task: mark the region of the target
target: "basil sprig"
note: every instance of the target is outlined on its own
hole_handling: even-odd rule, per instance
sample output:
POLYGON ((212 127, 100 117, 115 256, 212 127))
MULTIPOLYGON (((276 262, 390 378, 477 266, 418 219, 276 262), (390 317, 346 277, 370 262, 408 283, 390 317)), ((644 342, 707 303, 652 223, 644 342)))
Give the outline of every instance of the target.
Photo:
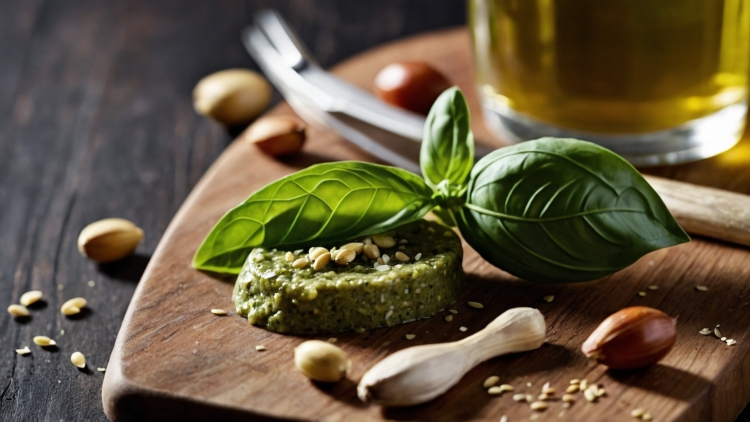
POLYGON ((690 241, 688 237, 671 215, 657 194, 631 165, 619 156, 597 145, 579 140, 546 138, 499 149, 474 164, 474 143, 467 103, 461 91, 454 87, 441 94, 428 115, 420 155, 420 164, 425 179, 400 169, 362 162, 340 162, 315 165, 267 185, 225 215, 216 225, 196 253, 193 264, 197 269, 238 274, 250 250, 256 247, 287 248, 334 243, 386 231, 421 218, 431 210, 447 224, 458 226, 466 241, 490 263, 518 277, 537 282, 570 282, 596 279, 625 268, 650 251, 690 241))

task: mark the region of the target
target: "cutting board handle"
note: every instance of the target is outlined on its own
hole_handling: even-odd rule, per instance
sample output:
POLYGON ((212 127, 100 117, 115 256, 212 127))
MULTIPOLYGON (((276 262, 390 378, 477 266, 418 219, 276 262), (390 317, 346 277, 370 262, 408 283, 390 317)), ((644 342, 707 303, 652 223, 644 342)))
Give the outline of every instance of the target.
POLYGON ((699 186, 687 183, 651 176, 644 177, 661 197, 668 208, 685 231, 689 233, 713 238, 746 246, 750 246, 750 196, 713 188, 699 186))

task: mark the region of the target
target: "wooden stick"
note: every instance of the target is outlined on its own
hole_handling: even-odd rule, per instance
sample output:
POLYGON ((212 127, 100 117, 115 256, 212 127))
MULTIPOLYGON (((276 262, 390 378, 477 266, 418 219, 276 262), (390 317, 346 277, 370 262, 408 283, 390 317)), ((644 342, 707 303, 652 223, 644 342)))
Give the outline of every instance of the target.
POLYGON ((750 247, 750 196, 719 189, 699 186, 687 183, 651 176, 644 176, 659 195, 678 222, 688 233, 705 236, 750 247))

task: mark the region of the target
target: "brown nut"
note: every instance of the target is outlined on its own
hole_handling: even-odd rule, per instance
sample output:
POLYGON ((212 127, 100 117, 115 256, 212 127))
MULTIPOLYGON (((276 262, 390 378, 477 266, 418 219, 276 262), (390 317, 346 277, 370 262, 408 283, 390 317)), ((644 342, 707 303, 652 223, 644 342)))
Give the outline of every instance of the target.
POLYGON ((272 93, 271 86, 263 76, 253 71, 244 69, 228 69, 211 74, 200 80, 193 90, 193 97, 194 107, 197 112, 228 126, 244 124, 249 122, 263 111, 269 104, 272 93))
POLYGON ((305 128, 296 120, 290 117, 276 116, 268 116, 258 120, 245 130, 240 137, 245 141, 249 143, 254 144, 265 153, 275 157, 288 155, 296 153, 301 150, 305 140, 305 128))
POLYGON ((131 222, 125 219, 113 218, 109 218, 92 223, 85 227, 81 232, 78 239, 78 248, 80 253, 84 256, 96 262, 103 263, 116 261, 132 254, 143 237, 143 231, 131 222))
POLYGON ((425 63, 404 61, 388 65, 377 74, 374 85, 376 94, 384 101, 391 104, 420 114, 427 115, 432 105, 441 93, 451 87, 451 83, 440 73, 432 67, 425 63))
POLYGON ((613 369, 632 369, 644 367, 656 363, 666 355, 672 348, 676 339, 676 321, 659 310, 642 306, 635 306, 623 309, 611 315, 602 322, 582 345, 582 351, 588 357, 592 358, 613 369))

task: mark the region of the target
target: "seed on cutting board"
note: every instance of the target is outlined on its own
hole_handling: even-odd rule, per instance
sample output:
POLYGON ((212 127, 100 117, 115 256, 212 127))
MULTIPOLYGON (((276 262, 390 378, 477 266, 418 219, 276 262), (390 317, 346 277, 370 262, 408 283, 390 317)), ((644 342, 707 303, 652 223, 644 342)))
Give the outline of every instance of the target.
POLYGON ((721 338, 722 337, 721 333, 718 328, 715 328, 714 331, 714 333, 717 338, 721 338))
POLYGON ((453 314, 458 314, 458 311, 454 309, 449 309, 449 312, 453 314))
POLYGON ((222 309, 211 309, 211 313, 215 314, 220 316, 227 315, 227 311, 226 311, 222 309))
POLYGON ((537 399, 540 401, 543 401, 548 399, 550 397, 546 394, 542 393, 543 394, 538 395, 537 399))
POLYGON ((87 305, 87 300, 81 297, 77 297, 69 300, 64 303, 61 308, 61 312, 65 315, 72 315, 80 313, 81 309, 87 305))
POLYGON ((632 417, 639 418, 643 416, 646 413, 644 409, 640 408, 638 408, 633 410, 632 410, 630 414, 632 417))
POLYGON ((36 302, 42 298, 42 292, 37 290, 33 290, 27 292, 22 295, 19 301, 22 306, 28 306, 36 302))
POLYGON ((255 346, 256 351, 264 351, 268 349, 264 346, 262 345, 259 345, 255 346))
POLYGON ((481 303, 477 302, 470 301, 466 303, 469 305, 467 306, 469 306, 476 309, 481 309, 484 307, 481 303))
POLYGON ((464 326, 460 326, 462 327, 459 327, 459 329, 461 332, 465 332, 469 329, 468 328, 464 326))
POLYGON ((512 397, 513 400, 518 402, 527 400, 526 399, 526 395, 524 394, 520 394, 514 394, 512 397))
POLYGON ((25 317, 29 316, 29 312, 27 308, 25 306, 16 304, 11 304, 8 308, 8 313, 14 317, 25 317))
POLYGON ((411 340, 415 338, 417 336, 414 334, 406 334, 405 337, 407 340, 411 340))
POLYGON ((580 390, 586 390, 587 386, 587 380, 585 379, 580 381, 579 386, 580 390))
POLYGON ((511 385, 507 384, 503 384, 498 387, 504 392, 507 392, 514 391, 514 387, 511 385))
POLYGON ((554 299, 554 295, 546 295, 541 299, 548 303, 551 303, 554 299))
POLYGON ((701 334, 704 335, 710 335, 712 332, 713 331, 708 328, 704 328, 698 332, 701 334))
POLYGON ((585 399, 590 402, 594 402, 595 401, 597 397, 593 390, 591 389, 586 389, 583 394, 584 394, 585 399))
POLYGON ((655 285, 650 285, 652 286, 648 286, 648 289, 654 291, 659 289, 659 287, 655 285))
POLYGON ((724 336, 723 336, 719 339, 723 342, 727 340, 728 339, 724 336))
POLYGON ((73 364, 77 367, 82 369, 86 367, 86 363, 85 356, 80 352, 77 351, 72 354, 70 359, 73 364))
POLYGON ((17 354, 22 355, 26 355, 31 353, 31 350, 27 347, 29 346, 25 346, 24 348, 15 350, 17 354))
POLYGON ((332 337, 327 340, 328 343, 332 343, 332 344, 337 342, 338 340, 337 338, 333 337, 332 337))
POLYGON ((542 393, 548 395, 554 395, 556 391, 555 389, 551 387, 547 387, 542 390, 542 393))
POLYGON ((639 293, 638 291, 638 296, 644 297, 646 296, 646 292, 644 291, 640 291, 639 293))
POLYGON ((488 393, 493 395, 502 394, 503 392, 503 390, 498 386, 493 386, 488 389, 488 393))
POLYGON ((496 385, 499 381, 499 377, 494 375, 489 377, 483 382, 483 387, 485 388, 489 388, 496 385))
POLYGON ((572 384, 566 388, 566 393, 574 393, 578 391, 579 391, 579 385, 575 384, 572 384))
POLYGON ((601 397, 605 395, 606 393, 605 389, 602 386, 595 391, 595 395, 598 397, 601 397))
POLYGON ((562 401, 567 403, 574 402, 575 400, 575 396, 571 394, 564 394, 562 397, 562 401))
POLYGON ((33 342, 37 345, 43 347, 48 346, 52 346, 56 345, 56 342, 52 339, 46 336, 36 336, 33 338, 33 342))
POLYGON ((573 384, 580 384, 581 381, 578 379, 573 379, 571 380, 570 381, 571 386, 573 384))
POLYGON ((703 292, 708 291, 708 287, 707 286, 699 285, 694 287, 696 288, 695 289, 703 292))
POLYGON ((539 401, 535 402, 532 402, 530 406, 532 410, 541 411, 545 410, 549 407, 548 406, 546 403, 539 401))
POLYGON ((450 322, 454 319, 453 315, 448 315, 444 317, 445 321, 450 322))
POLYGON ((106 370, 107 369, 103 367, 99 367, 98 366, 97 371, 101 372, 105 372, 106 370))
POLYGON ((733 339, 728 339, 726 342, 728 346, 732 346, 738 343, 737 342, 737 341, 733 339))
POLYGON ((643 420, 647 421, 652 420, 652 417, 650 413, 644 413, 642 417, 643 420))

